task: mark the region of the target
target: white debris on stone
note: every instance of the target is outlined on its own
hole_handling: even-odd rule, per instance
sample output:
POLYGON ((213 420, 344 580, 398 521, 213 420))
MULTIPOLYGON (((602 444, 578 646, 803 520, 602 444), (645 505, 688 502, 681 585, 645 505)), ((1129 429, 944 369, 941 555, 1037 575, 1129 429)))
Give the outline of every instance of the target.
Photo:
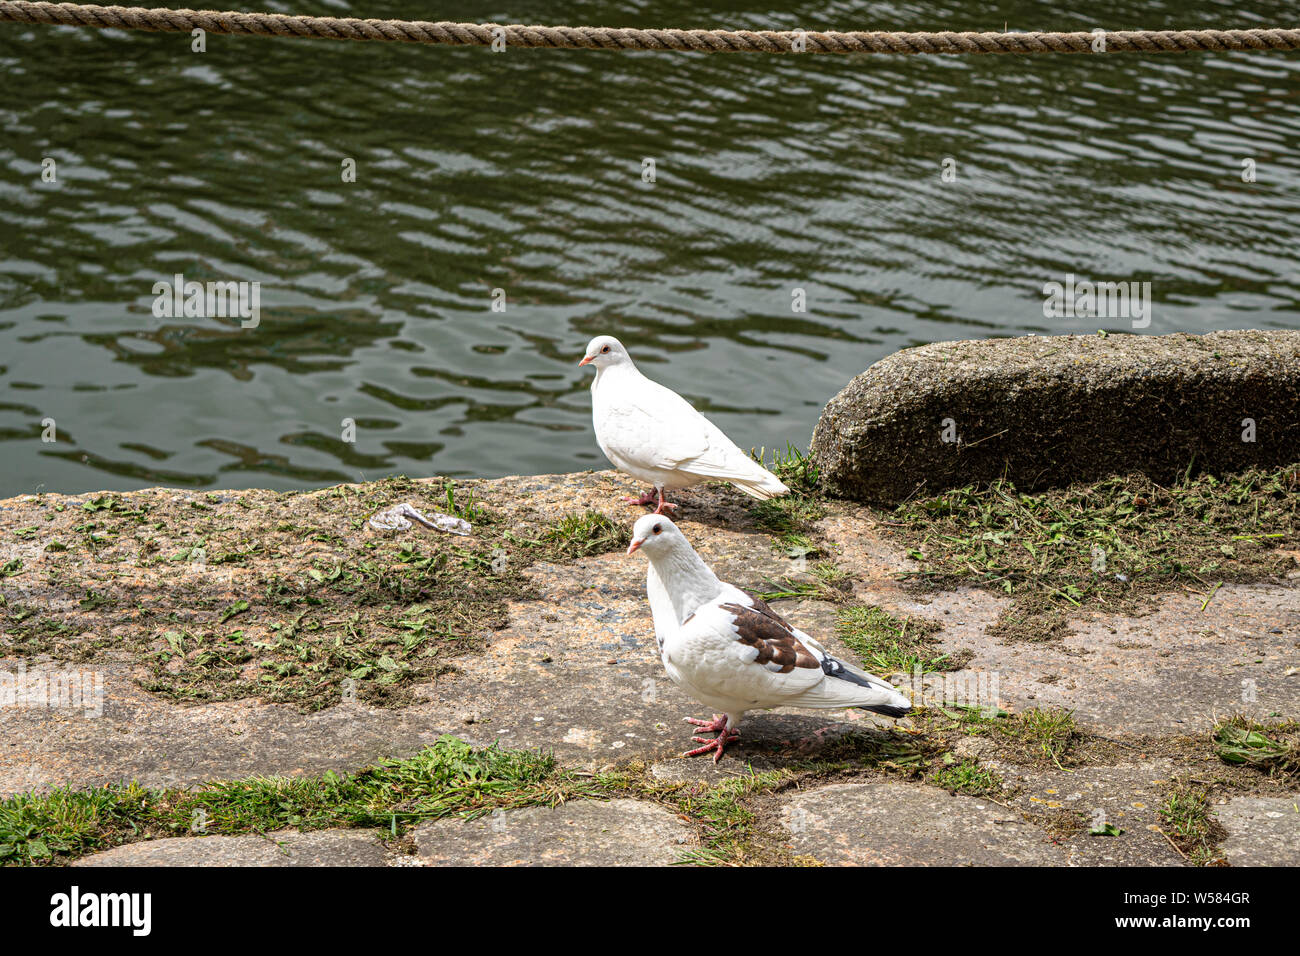
POLYGON ((373 514, 368 522, 370 527, 377 530, 408 530, 414 521, 426 527, 458 535, 469 535, 473 531, 470 523, 460 518, 442 513, 434 513, 431 520, 409 503, 403 503, 373 514))

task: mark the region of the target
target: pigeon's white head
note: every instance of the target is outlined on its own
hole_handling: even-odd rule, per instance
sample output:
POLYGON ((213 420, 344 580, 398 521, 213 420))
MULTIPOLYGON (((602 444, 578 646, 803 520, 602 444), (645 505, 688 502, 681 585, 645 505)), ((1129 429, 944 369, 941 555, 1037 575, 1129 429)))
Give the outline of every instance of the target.
POLYGON ((584 358, 578 363, 580 367, 590 364, 599 369, 615 365, 631 364, 631 360, 626 350, 619 340, 611 336, 603 335, 593 338, 588 344, 584 358))
POLYGON ((639 518, 633 528, 632 539, 626 553, 630 554, 641 549, 651 558, 668 552, 682 544, 688 544, 683 534, 670 519, 663 515, 651 513, 639 518))

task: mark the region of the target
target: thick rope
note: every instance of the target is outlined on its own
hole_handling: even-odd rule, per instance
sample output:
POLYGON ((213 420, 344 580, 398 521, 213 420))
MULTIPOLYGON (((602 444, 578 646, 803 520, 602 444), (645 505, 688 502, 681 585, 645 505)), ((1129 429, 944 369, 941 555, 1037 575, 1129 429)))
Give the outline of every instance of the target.
POLYGON ((510 47, 635 50, 839 54, 862 53, 917 54, 995 54, 1268 51, 1300 49, 1300 29, 1148 31, 1104 32, 1104 43, 1092 32, 977 33, 971 32, 828 32, 530 26, 299 16, 276 14, 203 11, 0 0, 0 22, 188 33, 197 28, 216 34, 382 41, 463 46, 489 46, 496 42, 510 47))

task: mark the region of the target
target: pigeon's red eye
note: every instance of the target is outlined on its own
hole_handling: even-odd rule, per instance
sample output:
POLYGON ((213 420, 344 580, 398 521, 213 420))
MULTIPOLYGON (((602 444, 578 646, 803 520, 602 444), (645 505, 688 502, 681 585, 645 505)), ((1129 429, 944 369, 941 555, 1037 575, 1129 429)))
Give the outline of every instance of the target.
POLYGON ((653 534, 660 534, 662 530, 662 526, 657 524, 653 528, 653 534))
POLYGON ((607 345, 602 348, 602 353, 607 353, 611 351, 610 346, 607 345))

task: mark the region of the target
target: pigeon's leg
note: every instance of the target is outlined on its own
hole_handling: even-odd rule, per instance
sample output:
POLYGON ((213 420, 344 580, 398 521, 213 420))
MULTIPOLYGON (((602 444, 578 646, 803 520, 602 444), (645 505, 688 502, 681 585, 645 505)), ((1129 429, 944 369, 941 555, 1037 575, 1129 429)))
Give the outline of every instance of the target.
POLYGON ((719 761, 727 744, 735 741, 739 736, 739 732, 734 728, 732 719, 727 715, 715 715, 713 722, 704 721, 693 718, 686 718, 686 721, 702 728, 702 732, 716 731, 717 736, 712 739, 696 736, 691 739, 704 745, 696 749, 683 753, 683 757, 691 757, 713 752, 715 764, 719 761))
POLYGON ((658 488, 658 505, 656 509, 653 513, 658 514, 663 514, 665 509, 669 509, 670 511, 674 511, 678 508, 677 504, 664 501, 664 489, 662 486, 658 488))
POLYGON ((639 497, 627 496, 623 496, 622 500, 626 503, 634 504, 640 506, 644 506, 656 503, 656 495, 657 489, 653 487, 639 497))

